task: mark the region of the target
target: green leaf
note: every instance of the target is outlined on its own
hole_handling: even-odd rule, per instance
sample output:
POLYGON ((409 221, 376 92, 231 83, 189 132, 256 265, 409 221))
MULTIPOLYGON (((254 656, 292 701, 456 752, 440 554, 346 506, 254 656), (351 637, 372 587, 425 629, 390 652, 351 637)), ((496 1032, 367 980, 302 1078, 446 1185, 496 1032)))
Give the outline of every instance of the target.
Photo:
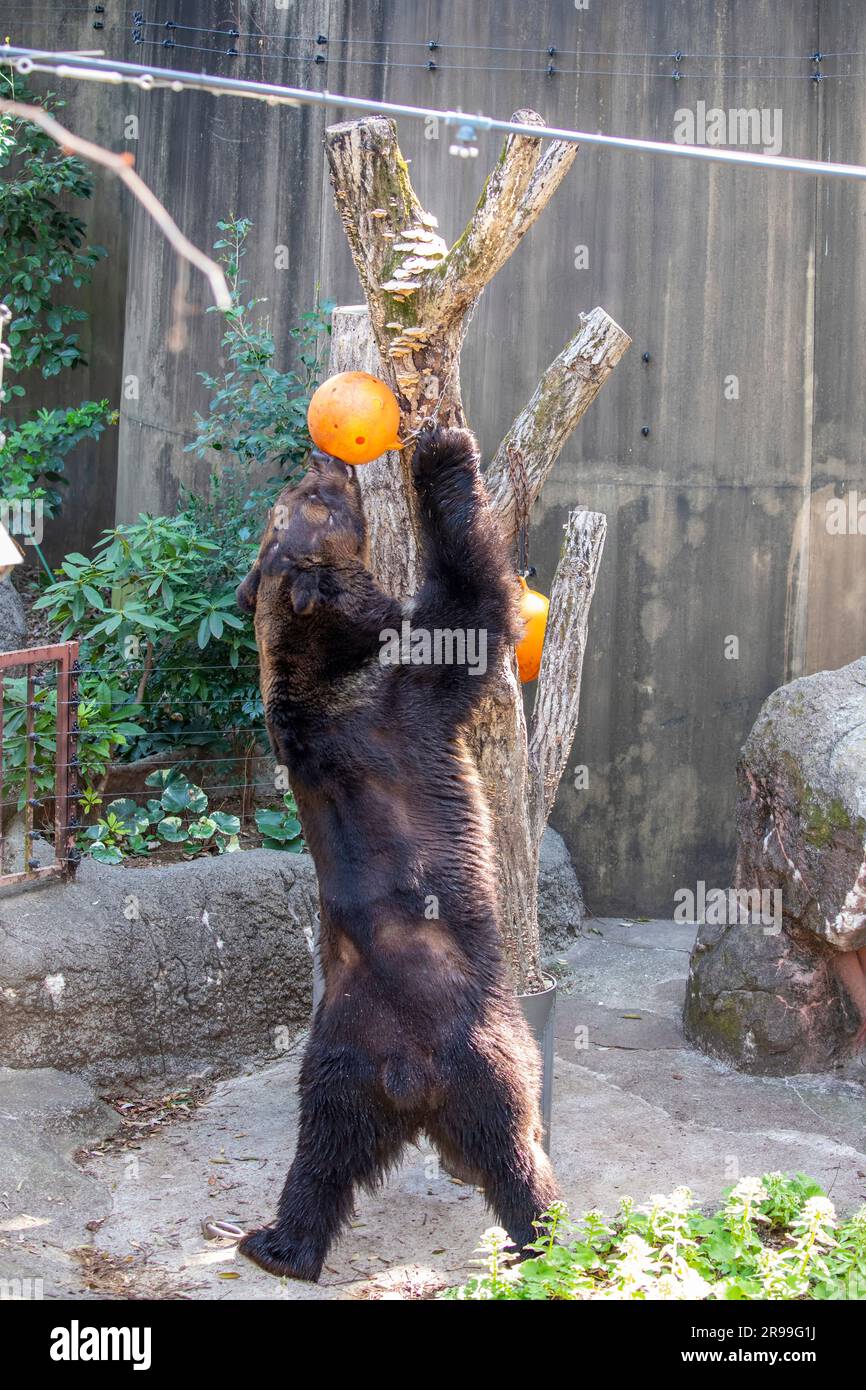
POLYGON ((170 843, 180 843, 186 840, 186 831, 180 818, 173 816, 166 816, 156 825, 156 831, 160 838, 170 843))
POLYGON ((105 810, 106 819, 109 815, 114 815, 119 821, 131 827, 135 825, 139 809, 133 799, 117 799, 108 804, 105 810))
POLYGON ((165 811, 172 814, 190 809, 191 805, 191 794, 192 790, 189 783, 185 781, 171 782, 166 786, 161 798, 161 803, 165 811))
POLYGON ((201 819, 191 822, 188 828, 189 837, 197 841, 207 841, 215 834, 218 828, 215 821, 211 818, 201 818, 201 819))
POLYGON ((158 769, 148 774, 145 780, 145 785, 163 788, 174 782, 181 781, 186 785, 188 780, 183 770, 177 766, 158 769))
POLYGON ((123 855, 121 851, 117 846, 111 845, 107 845, 97 842, 93 846, 90 852, 92 858, 100 863, 111 864, 116 864, 121 863, 123 859, 123 855))

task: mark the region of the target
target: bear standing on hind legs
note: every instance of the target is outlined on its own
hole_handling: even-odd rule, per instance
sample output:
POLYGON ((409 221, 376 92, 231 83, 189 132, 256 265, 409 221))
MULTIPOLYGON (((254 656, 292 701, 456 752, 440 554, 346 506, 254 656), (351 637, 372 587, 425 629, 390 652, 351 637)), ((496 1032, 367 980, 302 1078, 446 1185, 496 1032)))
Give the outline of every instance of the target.
POLYGON ((378 1184, 409 1142, 426 1132, 450 1170, 483 1187, 488 1203, 519 1249, 535 1237, 532 1223, 558 1194, 541 1141, 538 1052, 515 999, 500 948, 487 806, 463 736, 471 715, 519 633, 514 576, 487 502, 474 439, 467 431, 435 428, 423 432, 412 464, 422 527, 423 583, 417 595, 402 603, 381 591, 368 569, 368 540, 355 470, 332 458, 315 454, 301 483, 283 491, 270 516, 255 565, 238 589, 238 603, 255 617, 267 727, 277 760, 286 766, 318 877, 321 902, 321 956, 325 986, 301 1066, 298 1146, 272 1224, 245 1236, 241 1252, 272 1273, 317 1280, 329 1247, 352 1212, 354 1188, 378 1184), (407 620, 414 638, 444 634, 465 658, 472 638, 478 661, 447 660, 410 664, 414 639, 395 665, 382 660, 385 633, 404 633, 407 620))

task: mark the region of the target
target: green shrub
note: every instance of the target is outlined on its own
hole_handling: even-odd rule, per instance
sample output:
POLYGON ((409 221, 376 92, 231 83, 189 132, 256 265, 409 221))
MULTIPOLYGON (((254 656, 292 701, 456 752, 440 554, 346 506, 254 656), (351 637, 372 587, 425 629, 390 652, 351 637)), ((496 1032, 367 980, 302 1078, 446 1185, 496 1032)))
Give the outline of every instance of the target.
POLYGON ((517 1265, 505 1231, 494 1227, 484 1233, 479 1250, 484 1273, 440 1295, 454 1300, 705 1299, 737 1300, 866 1299, 866 1206, 845 1222, 839 1222, 832 1204, 817 1183, 800 1174, 790 1177, 771 1172, 760 1179, 744 1178, 725 1193, 723 1207, 708 1218, 695 1209, 691 1191, 682 1186, 667 1196, 655 1196, 641 1209, 626 1197, 609 1225, 596 1210, 573 1223, 564 1204, 556 1202, 537 1223, 538 1239, 529 1247, 536 1255, 517 1265))
MULTIPOLYGON (((90 557, 75 552, 67 556, 58 570, 60 576, 36 601, 59 630, 59 641, 76 637, 81 642, 81 694, 132 716, 140 724, 132 751, 139 757, 174 749, 180 742, 229 753, 250 742, 250 727, 261 725, 262 712, 257 683, 257 655, 250 621, 236 610, 235 587, 253 560, 256 544, 239 540, 235 530, 219 541, 202 533, 189 511, 172 518, 141 516, 137 522, 108 530, 90 557)), ((87 737, 80 739, 80 759, 94 765, 94 752, 87 737)), ((127 743, 107 748, 105 764, 127 743)))
MULTIPOLYGON (((79 728, 77 751, 79 763, 79 785, 85 789, 85 799, 103 776, 111 758, 117 751, 130 747, 145 731, 139 720, 141 706, 131 701, 128 695, 97 676, 83 676, 80 681, 79 702, 77 717, 79 728)), ((52 679, 44 680, 37 676, 34 682, 33 730, 36 737, 32 747, 32 794, 37 799, 54 796, 55 778, 57 689, 52 679)), ((23 809, 25 800, 26 721, 27 683, 23 677, 4 681, 4 713, 3 766, 5 790, 16 796, 18 809, 23 809)))
MULTIPOLYGON (((331 303, 324 303, 305 313, 288 334, 295 347, 292 368, 282 371, 275 366, 277 351, 267 318, 259 310, 267 301, 260 297, 244 298, 246 283, 239 274, 252 224, 248 219, 229 219, 217 225, 224 235, 213 244, 225 269, 233 304, 224 314, 226 327, 221 341, 227 366, 221 375, 199 374, 212 395, 207 416, 196 415, 197 438, 186 447, 204 458, 211 449, 223 455, 222 471, 236 470, 241 480, 248 478, 250 470, 268 465, 280 471, 269 480, 271 493, 300 472, 311 444, 306 418, 309 399, 318 382, 321 361, 319 349, 323 336, 330 332, 331 303)), ((221 312, 212 305, 208 312, 221 312)))
MULTIPOLYGON (((221 378, 204 377, 214 393, 207 418, 197 417, 199 433, 192 445, 202 456, 212 449, 221 457, 205 498, 186 492, 174 517, 144 516, 105 532, 91 554, 69 553, 35 606, 44 609, 60 640, 77 639, 81 645, 80 697, 87 716, 79 721, 80 784, 85 812, 98 804, 111 760, 173 753, 180 745, 243 768, 243 782, 264 734, 256 648, 251 621, 237 610, 234 591, 253 563, 266 513, 278 489, 301 470, 309 447, 305 412, 319 369, 318 346, 327 308, 306 314, 291 336, 297 350, 294 368, 283 373, 274 367, 276 349, 265 322, 256 316, 261 299, 242 300, 238 270, 251 224, 234 220, 219 224, 226 235, 219 243, 234 293, 223 342, 229 368, 221 378), (254 471, 268 462, 283 471, 255 485, 254 471)), ((39 793, 49 793, 53 782, 52 690, 40 691, 37 710, 39 793)), ((23 799, 24 684, 13 690, 14 719, 8 750, 11 788, 23 799)), ((273 844, 295 850, 297 832, 287 832, 294 814, 289 806, 275 813, 273 844)))
MULTIPOLYGON (((13 313, 5 338, 11 352, 4 371, 3 403, 26 394, 24 385, 10 378, 37 371, 45 379, 86 363, 77 327, 88 318, 85 311, 65 301, 65 295, 89 282, 93 268, 106 253, 103 247, 88 245, 84 221, 70 207, 92 195, 93 184, 86 166, 75 156, 64 154, 53 140, 37 126, 8 114, 0 114, 0 246, 0 298, 13 313)), ((118 416, 106 400, 58 410, 38 410, 15 426, 6 426, 7 439, 0 451, 0 495, 7 501, 25 497, 42 503, 44 515, 50 518, 60 509, 65 459, 85 438, 95 438, 118 416)), ((64 105, 51 96, 36 97, 10 69, 0 70, 0 96, 54 109, 64 105)))

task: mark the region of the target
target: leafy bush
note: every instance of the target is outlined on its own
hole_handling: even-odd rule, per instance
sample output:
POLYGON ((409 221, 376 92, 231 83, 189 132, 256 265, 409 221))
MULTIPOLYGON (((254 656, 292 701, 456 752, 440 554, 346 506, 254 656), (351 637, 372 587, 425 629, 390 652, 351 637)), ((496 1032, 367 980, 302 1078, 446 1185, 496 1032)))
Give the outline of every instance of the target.
MULTIPOLYGON (((62 293, 89 283, 93 268, 106 253, 103 247, 87 245, 85 224, 69 206, 92 195, 93 184, 85 166, 77 157, 63 153, 54 141, 36 125, 4 113, 0 117, 0 235, 0 299, 8 305, 13 315, 5 337, 11 353, 4 372, 3 402, 25 395, 25 386, 8 378, 33 370, 48 378, 86 363, 77 328, 88 317, 85 311, 63 301, 62 293)), ((7 432, 6 444, 0 449, 0 495, 9 500, 25 497, 42 502, 46 517, 59 510, 65 457, 84 439, 97 437, 118 416, 105 399, 62 410, 40 410, 7 432)), ((10 70, 0 71, 0 96, 52 108, 64 105, 54 98, 34 96, 10 70)))
POLYGON ((77 552, 67 556, 60 568, 60 578, 47 588, 34 607, 46 609, 62 640, 76 636, 82 644, 82 693, 135 708, 147 724, 138 731, 134 753, 141 756, 177 747, 177 741, 229 751, 235 741, 248 742, 250 725, 260 726, 262 713, 257 684, 257 654, 250 620, 236 611, 235 587, 252 562, 256 548, 253 540, 239 541, 234 531, 221 542, 201 532, 189 511, 172 518, 141 516, 137 522, 108 530, 90 558, 77 552))
MULTIPOLYGON (((80 721, 79 756, 83 807, 89 812, 98 803, 112 759, 169 754, 183 745, 243 767, 243 782, 263 734, 263 712, 258 684, 258 658, 251 621, 236 610, 235 589, 253 562, 266 513, 278 488, 301 469, 309 446, 305 414, 320 362, 316 349, 326 309, 306 314, 291 336, 299 350, 294 370, 279 372, 274 365, 276 348, 264 322, 255 317, 261 299, 241 302, 238 270, 250 224, 246 220, 220 223, 226 237, 220 242, 234 294, 223 343, 229 368, 222 378, 203 378, 214 392, 208 417, 197 417, 199 433, 191 447, 203 455, 212 448, 222 457, 206 497, 184 494, 179 514, 169 517, 141 515, 136 522, 107 530, 90 555, 69 553, 36 604, 57 628, 59 641, 75 637, 81 644, 80 697, 93 714, 80 721), (268 461, 284 471, 254 486, 254 470, 268 461)), ((50 731, 51 691, 39 696, 37 760, 41 792, 51 791, 54 742, 50 731)), ((23 797, 23 695, 20 691, 10 752, 10 785, 23 797)), ((294 814, 289 806, 275 813, 273 845, 294 849, 297 832, 289 829, 294 814)), ((23 490, 40 461, 35 443, 32 460, 15 477, 23 490)), ((18 456, 24 457, 33 422, 16 433, 18 456)), ((77 418, 82 430, 97 423, 84 413, 77 418)))
POLYGON ((24 499, 41 502, 45 520, 58 515, 62 502, 62 495, 58 489, 68 481, 64 475, 65 458, 86 438, 96 439, 102 434, 107 423, 115 423, 117 415, 109 409, 106 400, 60 410, 39 409, 28 419, 16 424, 5 423, 6 443, 0 450, 0 490, 5 501, 24 499))
POLYGON ((239 849, 240 820, 237 816, 217 811, 208 811, 208 797, 201 787, 191 783, 179 768, 157 770, 145 779, 146 785, 160 789, 160 796, 148 800, 145 807, 128 798, 115 799, 106 808, 105 814, 78 837, 79 847, 101 863, 119 864, 127 854, 145 855, 165 844, 177 846, 186 858, 194 858, 206 852, 231 852, 239 849))
MULTIPOLYGON (((81 676, 77 717, 79 728, 77 751, 80 784, 85 790, 85 808, 89 805, 88 796, 104 774, 111 758, 119 750, 125 749, 146 732, 140 722, 141 706, 100 676, 81 676)), ((35 800, 53 796, 55 785, 57 690, 53 680, 42 680, 37 676, 34 685, 33 731, 36 737, 32 747, 32 790, 35 800)), ((4 687, 3 766, 6 791, 17 795, 18 810, 24 808, 25 788, 27 682, 24 677, 5 680, 4 687)))
POLYGON ((283 808, 255 810, 256 825, 263 836, 263 848, 300 853, 305 846, 295 800, 292 792, 288 792, 283 796, 283 808))
POLYGON ((573 1223, 564 1204, 555 1202, 536 1225, 540 1235, 528 1248, 537 1254, 517 1265, 505 1231, 494 1227, 484 1233, 479 1250, 485 1273, 441 1295, 454 1300, 705 1299, 739 1300, 866 1299, 866 1206, 845 1222, 838 1221, 834 1207, 818 1185, 801 1174, 790 1177, 771 1172, 761 1179, 745 1178, 725 1192, 723 1207, 709 1218, 696 1211, 690 1190, 681 1186, 668 1196, 655 1196, 641 1209, 626 1197, 609 1225, 598 1211, 590 1211, 573 1223))
MULTIPOLYGON (((141 517, 137 523, 108 530, 90 558, 74 551, 33 607, 46 610, 62 641, 76 636, 81 642, 78 725, 79 785, 88 811, 114 758, 174 750, 180 742, 246 758, 251 753, 262 722, 255 643, 250 620, 237 611, 233 592, 256 552, 253 541, 240 542, 235 531, 221 542, 201 534, 189 513, 170 518, 141 517)), ((38 683, 34 696, 36 795, 50 795, 54 780, 56 690, 52 681, 38 683)), ((8 787, 23 801, 25 750, 26 681, 6 681, 8 722, 4 736, 4 764, 8 787)))
MULTIPOLYGON (((268 301, 261 297, 243 298, 247 282, 240 278, 240 267, 252 223, 247 219, 229 219, 217 225, 224 235, 214 243, 229 283, 233 306, 225 312, 226 328, 221 342, 228 367, 219 377, 202 372, 201 378, 212 395, 208 416, 196 415, 197 438, 185 447, 203 457, 210 449, 226 455, 222 470, 239 469, 241 477, 248 477, 250 468, 267 464, 281 471, 269 480, 272 492, 300 471, 311 444, 306 421, 308 401, 319 380, 321 335, 330 331, 331 304, 325 303, 302 315, 300 323, 289 331, 296 348, 293 369, 281 371, 276 366, 276 346, 266 317, 257 311, 268 301)), ((214 305, 207 312, 219 312, 214 305)))

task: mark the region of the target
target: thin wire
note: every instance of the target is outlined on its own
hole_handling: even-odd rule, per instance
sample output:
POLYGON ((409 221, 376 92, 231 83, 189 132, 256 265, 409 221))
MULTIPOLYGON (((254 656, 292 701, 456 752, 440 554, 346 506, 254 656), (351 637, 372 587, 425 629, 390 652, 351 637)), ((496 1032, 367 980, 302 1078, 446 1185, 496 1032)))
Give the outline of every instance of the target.
POLYGON ((162 29, 171 32, 196 32, 233 39, 237 38, 262 39, 272 38, 286 42, 290 41, 317 42, 311 35, 274 34, 254 31, 243 32, 181 24, 171 21, 156 21, 143 19, 134 23, 133 28, 144 28, 149 27, 162 29))
MULTIPOLYGON (((126 798, 133 800, 140 797, 145 797, 150 800, 159 800, 158 788, 141 788, 125 790, 111 790, 109 794, 111 800, 126 798)), ((257 784, 252 782, 238 782, 201 788, 208 793, 226 792, 235 793, 240 790, 255 789, 257 784)), ((41 804, 56 800, 56 795, 52 792, 40 797, 30 799, 41 804)), ((5 806, 18 804, 17 800, 0 803, 5 806)), ((84 799, 82 794, 69 799, 80 800, 84 799)))
MULTIPOLYGON (((269 753, 251 753, 246 755, 224 756, 216 756, 205 758, 199 758, 192 755, 176 758, 171 766, 181 767, 187 764, 193 765, 197 767, 212 764, 226 764, 237 763, 246 764, 253 761, 268 760, 273 756, 269 753)), ((50 763, 51 768, 62 767, 60 768, 82 769, 82 759, 65 763, 50 763)), ((158 752, 147 755, 148 759, 160 756, 158 752)), ((175 750, 165 750, 167 754, 175 750)), ((130 766, 126 764, 117 764, 121 766, 130 766)))
MULTIPOLYGON (((176 666, 170 663, 155 665, 150 668, 150 675, 157 671, 166 670, 177 673, 182 672, 210 672, 228 670, 259 669, 259 662, 248 662, 233 666, 229 663, 224 665, 204 665, 176 666)), ((115 675, 122 674, 134 679, 144 673, 144 669, 124 668, 120 673, 116 667, 100 667, 80 663, 78 668, 74 673, 77 677, 83 674, 106 674, 115 675)), ((41 676, 42 681, 52 675, 55 679, 59 674, 55 669, 41 676)))
MULTIPOLYGON (((535 48, 524 46, 486 45, 470 43, 444 43, 436 39, 397 40, 389 38, 362 39, 352 35, 344 36, 292 35, 259 31, 235 31, 186 25, 171 21, 156 21, 143 19, 136 22, 135 27, 153 27, 171 30, 207 33, 230 38, 275 39, 285 42, 294 41, 310 42, 323 47, 319 42, 320 37, 325 39, 327 46, 336 44, 365 46, 422 47, 430 51, 464 51, 530 53, 547 53, 553 47, 555 56, 637 58, 665 60, 726 59, 764 61, 768 59, 815 62, 815 54, 790 53, 778 54, 757 52, 739 53, 686 53, 674 48, 666 52, 605 50, 570 50, 551 44, 535 48)), ((822 52, 821 58, 844 56, 863 56, 861 51, 822 52)))
MULTIPOLYGON (((227 51, 215 48, 185 44, 173 42, 167 43, 156 40, 143 40, 136 46, 143 47, 159 47, 170 50, 181 50, 213 54, 220 56, 248 56, 245 54, 231 55, 227 51)), ((255 55, 260 57, 267 55, 255 55)))
MULTIPOLYGON (((461 64, 457 63, 391 61, 387 59, 342 58, 335 60, 342 65, 438 72, 498 73, 557 76, 603 76, 618 78, 673 80, 672 72, 644 72, 612 69, 564 68, 556 65, 556 53, 547 67, 461 64)), ((244 59, 314 62, 316 66, 326 66, 328 60, 320 53, 297 54, 258 52, 247 50, 228 51, 203 46, 156 40, 140 40, 138 46, 163 48, 169 51, 174 49, 244 59)), ((743 73, 730 72, 716 73, 683 71, 676 67, 676 81, 713 78, 734 80, 743 78, 743 73)), ((755 74, 764 80, 816 82, 816 73, 768 73, 755 74)), ((822 73, 820 79, 859 77, 864 74, 822 73)), ((676 62, 675 55, 622 55, 613 56, 658 56, 676 62)), ((524 50, 530 54, 542 50, 524 50)), ((804 57, 803 61, 815 61, 804 57)))

